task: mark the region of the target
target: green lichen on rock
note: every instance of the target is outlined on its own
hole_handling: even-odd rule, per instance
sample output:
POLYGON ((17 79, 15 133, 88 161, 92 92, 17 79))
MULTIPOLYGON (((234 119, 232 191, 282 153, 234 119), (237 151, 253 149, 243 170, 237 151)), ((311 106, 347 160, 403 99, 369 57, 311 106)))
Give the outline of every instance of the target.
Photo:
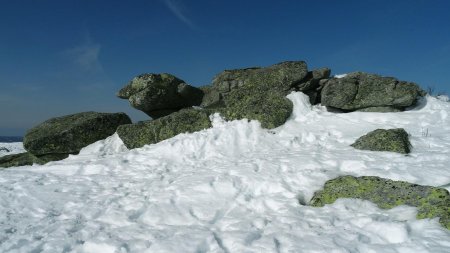
MULTIPOLYGON (((287 119, 292 113, 293 105, 286 97, 299 83, 306 80, 308 73, 312 76, 307 70, 306 62, 301 61, 289 61, 280 63, 264 68, 252 68, 229 70, 224 71, 214 78, 212 86, 203 88, 206 94, 203 100, 202 106, 210 109, 214 108, 218 109, 225 118, 229 120, 240 119, 246 118, 250 120, 259 120, 263 128, 274 128, 284 124, 287 119)), ((326 75, 327 71, 325 69, 320 71, 315 71, 316 77, 326 75)))
POLYGON ((122 125, 116 130, 119 136, 127 147, 131 149, 141 147, 147 144, 153 144, 175 136, 182 133, 190 133, 212 127, 209 116, 212 112, 208 110, 184 109, 164 117, 159 118, 155 120, 141 122, 134 124, 122 125))
POLYGON ((245 118, 260 121, 262 127, 270 129, 284 124, 291 114, 293 109, 293 103, 285 97, 282 93, 276 92, 267 92, 266 90, 257 88, 250 88, 246 87, 239 89, 233 90, 225 99, 226 108, 222 110, 222 115, 228 120, 242 119, 245 118))
POLYGON ((109 113, 87 112, 79 113, 50 119, 29 130, 24 137, 24 146, 26 150, 36 156, 52 154, 71 154, 79 152, 82 148, 99 140, 104 139, 114 133, 119 125, 128 124, 132 123, 127 115, 123 113, 109 113))
POLYGON ((401 205, 407 205, 417 207, 418 212, 417 219, 440 217, 439 222, 448 229, 450 229, 450 197, 449 193, 446 189, 429 186, 424 186, 401 181, 395 181, 378 177, 372 176, 355 177, 351 176, 342 176, 326 182, 323 190, 316 192, 309 204, 316 207, 321 207, 327 204, 331 204, 340 198, 354 198, 366 200, 373 202, 381 208, 388 209, 401 205))
POLYGON ((349 74, 342 78, 333 78, 328 81, 322 90, 321 97, 321 101, 322 105, 349 111, 353 111, 362 109, 369 108, 373 111, 377 108, 383 108, 390 107, 402 110, 407 107, 414 105, 419 97, 424 95, 424 93, 417 84, 398 80, 392 77, 383 77, 378 75, 359 72, 355 72, 349 74))
POLYGON ((397 129, 378 129, 371 132, 357 139, 351 146, 355 148, 363 150, 378 151, 384 151, 395 152, 399 153, 406 154, 410 153, 411 145, 409 141, 409 137, 407 132, 404 129, 401 128, 397 129))
POLYGON ((304 61, 286 61, 263 68, 258 67, 241 69, 226 70, 217 75, 214 79, 210 88, 207 88, 208 92, 203 99, 202 106, 206 107, 212 104, 216 103, 225 98, 229 95, 231 91, 245 87, 254 89, 263 90, 268 93, 272 92, 276 92, 286 96, 294 87, 305 79, 308 74, 307 66, 304 61))

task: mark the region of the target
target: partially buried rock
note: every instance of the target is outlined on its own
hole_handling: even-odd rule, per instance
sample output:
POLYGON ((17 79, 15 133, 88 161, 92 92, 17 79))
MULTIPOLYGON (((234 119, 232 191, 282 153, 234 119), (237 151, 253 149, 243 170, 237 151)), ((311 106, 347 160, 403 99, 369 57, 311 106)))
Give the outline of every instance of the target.
POLYGON ((212 127, 211 126, 211 122, 208 116, 212 113, 208 110, 194 109, 183 109, 182 111, 176 112, 164 117, 154 120, 125 125, 120 126, 117 130, 119 136, 127 147, 128 148, 138 148, 148 144, 153 144, 172 137, 182 133, 190 133, 212 127))
POLYGON ((202 90, 187 84, 182 80, 170 74, 162 73, 164 74, 144 74, 136 77, 127 85, 118 92, 117 96, 124 99, 128 99, 131 105, 135 108, 142 111, 154 119, 168 115, 171 113, 181 110, 183 108, 200 105, 204 94, 202 90))
POLYGON ((110 113, 84 112, 50 119, 29 130, 26 134, 24 140, 24 146, 26 150, 36 156, 45 156, 42 159, 46 161, 58 159, 67 155, 78 153, 84 147, 97 141, 105 138, 113 134, 116 130, 118 126, 131 123, 130 117, 123 113, 110 113))
POLYGON ((424 91, 420 89, 418 85, 410 82, 400 81, 392 77, 383 77, 378 75, 359 72, 353 72, 341 78, 333 78, 327 81, 321 93, 321 101, 322 105, 349 111, 363 110, 375 112, 400 111, 415 104, 419 97, 425 95, 424 91))
POLYGON ((22 153, 4 156, 0 158, 0 168, 4 168, 21 166, 32 165, 36 163, 38 164, 42 164, 42 162, 36 157, 27 151, 26 153, 22 153))
POLYGON ((448 229, 450 229, 450 197, 449 192, 445 189, 436 187, 419 185, 401 181, 395 181, 372 176, 355 177, 351 176, 342 176, 335 179, 327 181, 323 190, 316 192, 310 202, 312 206, 320 207, 326 204, 331 204, 340 198, 356 198, 370 201, 376 204, 381 208, 386 209, 392 208, 401 205, 407 205, 417 207, 418 210, 417 219, 440 217, 439 222, 448 229))
POLYGON ((291 114, 293 109, 293 103, 281 93, 275 91, 271 92, 268 92, 262 89, 254 89, 246 87, 232 91, 224 100, 226 107, 222 110, 222 114, 227 120, 242 119, 246 118, 253 120, 258 120, 263 128, 271 129, 284 124, 291 114))
POLYGON ((375 151, 386 151, 395 152, 399 153, 406 154, 410 153, 411 143, 410 145, 408 133, 404 129, 400 128, 398 129, 378 129, 371 132, 357 139, 351 146, 357 149, 375 151))

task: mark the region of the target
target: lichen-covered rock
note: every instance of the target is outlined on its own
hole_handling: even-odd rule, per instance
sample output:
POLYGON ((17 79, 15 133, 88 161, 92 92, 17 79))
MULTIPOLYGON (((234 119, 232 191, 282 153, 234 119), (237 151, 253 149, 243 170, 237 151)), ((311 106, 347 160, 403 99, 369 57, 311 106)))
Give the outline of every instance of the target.
POLYGON ((209 116, 212 112, 208 110, 184 109, 164 117, 159 118, 155 120, 141 122, 134 124, 122 125, 116 130, 119 136, 127 147, 131 149, 134 148, 138 148, 148 144, 153 144, 172 137, 182 133, 190 133, 212 127, 211 126, 211 122, 209 116))
MULTIPOLYGON (((307 71, 306 63, 302 61, 290 61, 280 63, 264 68, 249 68, 243 69, 227 70, 221 73, 214 78, 212 86, 202 88, 206 91, 202 104, 203 107, 220 109, 222 116, 229 120, 240 119, 246 118, 250 120, 259 120, 263 128, 274 128, 284 124, 288 117, 291 115, 293 107, 292 102, 287 99, 286 95, 297 87, 301 83, 313 79, 313 73, 307 71), (311 77, 307 80, 308 72, 311 77)), ((319 78, 319 76, 326 76, 327 71, 325 69, 314 72, 314 78, 319 78)))
POLYGON ((170 74, 162 73, 164 74, 143 74, 134 78, 123 88, 118 92, 117 96, 124 99, 128 99, 131 105, 135 108, 142 111, 154 119, 168 115, 183 108, 200 105, 204 94, 202 90, 187 84, 182 80, 170 74))
POLYGON ((320 207, 324 205, 333 203, 340 198, 356 198, 370 201, 376 204, 381 208, 386 209, 392 208, 401 205, 407 205, 417 207, 418 210, 417 219, 440 217, 439 222, 448 229, 450 229, 450 197, 449 193, 446 189, 428 186, 424 186, 401 181, 395 181, 372 176, 355 177, 351 176, 342 176, 335 179, 327 181, 323 190, 316 192, 310 202, 312 206, 320 207))
MULTIPOLYGON (((26 133, 23 144, 26 150, 36 156, 55 154, 70 154, 77 153, 84 147, 97 141, 105 138, 113 134, 116 130, 118 126, 131 123, 130 117, 123 113, 109 113, 87 112, 84 112, 75 114, 54 118, 48 120, 31 129, 26 133)), ((58 155, 53 156, 58 157, 58 155)))
POLYGON ((372 112, 378 108, 383 108, 380 112, 386 111, 385 108, 388 107, 399 110, 406 108, 415 104, 419 96, 423 96, 424 93, 417 84, 398 80, 392 77, 383 77, 378 75, 359 72, 353 72, 341 78, 333 78, 328 81, 322 90, 321 95, 321 101, 322 105, 349 111, 353 111, 368 108, 372 108, 372 112))
POLYGON ((4 168, 21 166, 32 165, 36 163, 38 164, 42 164, 43 162, 41 161, 36 157, 27 151, 26 153, 22 153, 10 155, 5 155, 7 156, 0 157, 0 168, 4 168))
POLYGON ((399 153, 406 154, 410 153, 411 143, 410 145, 408 133, 404 129, 400 128, 398 129, 378 129, 371 132, 357 139, 351 146, 357 149, 375 151, 386 151, 395 152, 399 153))
POLYGON ((248 87, 257 88, 269 92, 274 91, 282 94, 286 96, 296 84, 304 80, 308 73, 306 63, 303 61, 287 61, 263 68, 258 67, 232 70, 226 70, 219 74, 214 78, 210 93, 203 99, 202 106, 205 107, 218 102, 223 99, 233 90, 243 87, 248 87))
POLYGON ((239 89, 233 90, 224 100, 226 106, 222 111, 222 115, 228 120, 242 119, 245 118, 260 121, 262 127, 270 129, 284 124, 291 114, 293 109, 293 103, 285 97, 283 93, 274 92, 268 92, 264 89, 261 89, 257 87, 251 88, 246 87, 239 89))

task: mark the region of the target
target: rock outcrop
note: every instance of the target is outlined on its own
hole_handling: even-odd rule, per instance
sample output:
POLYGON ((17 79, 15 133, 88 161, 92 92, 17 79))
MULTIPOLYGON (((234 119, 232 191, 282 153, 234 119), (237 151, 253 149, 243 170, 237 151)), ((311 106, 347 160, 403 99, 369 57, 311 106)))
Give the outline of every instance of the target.
POLYGON ((24 148, 30 153, 44 161, 49 161, 66 157, 70 154, 76 154, 84 147, 97 141, 105 138, 113 134, 116 130, 118 126, 131 123, 130 117, 123 113, 110 113, 84 112, 50 119, 29 130, 26 134, 24 140, 24 148))
POLYGON ((131 149, 141 147, 147 144, 153 144, 172 137, 182 133, 189 133, 202 130, 211 127, 211 122, 209 118, 211 111, 199 109, 184 109, 169 115, 153 120, 119 126, 117 132, 119 136, 127 147, 131 149))
POLYGON ((259 67, 239 69, 230 70, 226 70, 217 75, 213 80, 212 85, 209 89, 204 98, 202 104, 203 107, 207 107, 216 103, 218 103, 234 90, 244 87, 250 88, 261 91, 272 92, 274 91, 281 94, 286 95, 298 84, 305 79, 308 74, 307 66, 304 61, 287 61, 263 68, 259 67))
POLYGON ((154 119, 168 115, 187 107, 198 106, 201 104, 204 93, 201 89, 188 85, 182 80, 170 74, 162 73, 164 74, 142 74, 132 79, 128 85, 127 85, 118 92, 117 96, 124 99, 128 99, 132 107, 142 111, 154 119))
POLYGON ((351 146, 357 149, 363 150, 378 151, 384 151, 395 152, 399 153, 406 154, 410 153, 411 145, 409 141, 409 137, 407 132, 404 129, 400 128, 398 129, 379 129, 372 131, 365 135, 357 139, 351 146))
POLYGON ((372 176, 355 177, 351 176, 342 176, 326 182, 323 190, 316 192, 310 202, 312 206, 320 207, 325 205, 333 203, 340 198, 354 198, 366 200, 373 202, 381 208, 386 209, 392 208, 401 205, 407 205, 417 207, 418 210, 417 219, 440 217, 439 222, 448 229, 450 229, 450 197, 449 193, 446 189, 428 186, 424 186, 401 181, 395 181, 372 176))
POLYGON ((301 61, 290 61, 280 63, 264 68, 247 68, 243 69, 227 70, 219 74, 214 78, 212 86, 205 88, 205 96, 203 100, 202 106, 206 108, 222 108, 222 116, 229 120, 240 119, 246 118, 252 120, 259 120, 263 128, 274 128, 283 124, 291 114, 293 106, 291 101, 286 98, 286 95, 299 87, 297 86, 314 78, 308 78, 308 70, 305 62, 301 61))
POLYGON ((322 105, 349 111, 356 111, 358 110, 376 112, 382 112, 401 111, 408 107, 413 106, 416 102, 419 96, 424 95, 424 91, 420 89, 418 85, 410 82, 400 81, 392 77, 383 77, 378 75, 359 72, 353 72, 341 78, 333 78, 328 80, 321 91, 321 101, 322 105))

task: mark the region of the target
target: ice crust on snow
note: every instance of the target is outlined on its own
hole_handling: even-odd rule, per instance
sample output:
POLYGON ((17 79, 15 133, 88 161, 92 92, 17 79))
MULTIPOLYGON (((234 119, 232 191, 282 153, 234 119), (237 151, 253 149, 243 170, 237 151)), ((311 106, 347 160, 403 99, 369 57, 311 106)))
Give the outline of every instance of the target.
POLYGON ((376 176, 426 185, 450 187, 450 117, 450 103, 431 97, 424 98, 418 107, 401 113, 379 113, 357 112, 342 114, 333 113, 320 106, 311 106, 303 93, 292 93, 288 97, 294 104, 293 114, 286 124, 274 130, 262 129, 257 121, 242 120, 226 122, 217 114, 212 116, 213 127, 196 133, 180 135, 159 143, 128 151, 116 134, 83 149, 78 155, 42 166, 38 165, 0 170, 0 214, 0 252, 257 252, 450 252, 450 232, 439 225, 437 219, 416 220, 416 208, 401 206, 386 211, 367 201, 344 198, 322 208, 306 206, 315 191, 320 189, 326 181, 341 175, 376 176), (405 128, 409 132, 414 151, 408 156, 393 153, 356 150, 349 146, 359 137, 377 128, 400 128, 405 128))

